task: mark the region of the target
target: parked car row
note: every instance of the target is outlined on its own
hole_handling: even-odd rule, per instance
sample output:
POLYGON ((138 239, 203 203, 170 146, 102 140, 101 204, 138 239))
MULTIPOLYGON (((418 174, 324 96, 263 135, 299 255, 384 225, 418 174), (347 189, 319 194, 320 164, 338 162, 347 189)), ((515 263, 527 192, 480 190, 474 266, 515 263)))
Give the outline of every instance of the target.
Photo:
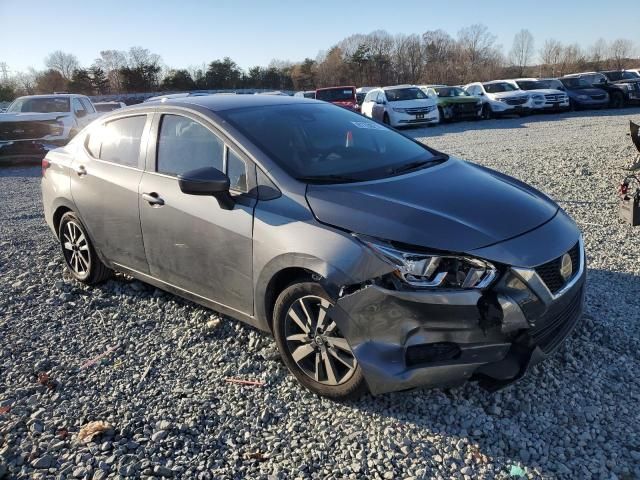
POLYGON ((463 119, 483 119, 512 115, 527 115, 537 112, 549 112, 608 107, 617 108, 640 103, 640 72, 636 70, 618 70, 613 71, 577 73, 558 78, 521 78, 469 83, 463 86, 433 85, 402 85, 382 87, 332 87, 311 91, 298 92, 294 95, 319 99, 360 111, 363 115, 393 126, 424 125, 463 119))

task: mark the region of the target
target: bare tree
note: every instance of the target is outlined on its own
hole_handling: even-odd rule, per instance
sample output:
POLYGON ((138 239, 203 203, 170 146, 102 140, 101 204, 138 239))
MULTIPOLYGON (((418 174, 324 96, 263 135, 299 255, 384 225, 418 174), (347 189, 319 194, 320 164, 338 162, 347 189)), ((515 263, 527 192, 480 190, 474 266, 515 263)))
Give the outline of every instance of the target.
POLYGON ((490 33, 487 27, 481 24, 475 24, 458 31, 458 45, 466 66, 466 71, 463 78, 465 82, 476 79, 482 79, 486 74, 483 67, 487 66, 489 60, 496 57, 495 46, 496 37, 490 33))
POLYGON ((534 38, 530 31, 525 29, 522 29, 515 35, 512 48, 510 52, 509 57, 511 64, 518 67, 519 75, 521 78, 524 74, 525 69, 530 63, 534 54, 534 38))
POLYGON ((74 70, 78 69, 79 65, 78 59, 75 55, 58 50, 57 50, 47 56, 44 61, 47 68, 58 71, 66 81, 72 78, 74 70))
POLYGON ((127 66, 127 60, 125 52, 117 50, 105 50, 100 52, 100 57, 95 60, 94 64, 105 72, 109 81, 111 92, 120 92, 122 89, 122 82, 120 74, 120 69, 127 66))
POLYGON ((419 82, 421 77, 424 64, 424 52, 422 43, 420 37, 415 34, 407 36, 403 35, 399 35, 395 38, 394 61, 396 76, 396 80, 400 83, 409 83, 413 84, 419 82))
POLYGON ((611 44, 609 56, 614 63, 614 67, 617 69, 622 69, 625 65, 625 61, 632 57, 634 50, 634 45, 632 41, 628 39, 621 38, 617 39, 611 44))
POLYGON ((161 58, 159 55, 152 53, 148 49, 138 46, 134 46, 129 49, 128 56, 128 66, 131 68, 138 68, 150 65, 161 67, 161 58))
POLYGON ((560 68, 559 75, 564 75, 576 70, 580 70, 581 63, 585 60, 581 49, 578 44, 571 44, 563 47, 561 51, 560 62, 560 68))
POLYGON ((37 72, 33 68, 29 68, 26 72, 21 72, 17 73, 15 77, 18 85, 21 90, 27 95, 31 95, 35 93, 36 87, 36 82, 37 72))
POLYGON ((458 73, 460 67, 460 63, 456 61, 457 53, 458 49, 455 40, 446 32, 442 30, 426 31, 423 35, 424 58, 426 63, 422 80, 426 83, 439 83, 437 84, 457 83, 458 73))
POLYGON ((607 58, 609 47, 607 43, 603 38, 599 38, 589 49, 588 57, 589 61, 593 63, 593 68, 596 70, 600 70, 603 66, 604 62, 607 58))
POLYGON ((562 44, 558 41, 554 39, 547 39, 544 44, 540 52, 540 57, 543 63, 549 70, 551 76, 556 76, 556 71, 562 54, 563 48, 562 44))

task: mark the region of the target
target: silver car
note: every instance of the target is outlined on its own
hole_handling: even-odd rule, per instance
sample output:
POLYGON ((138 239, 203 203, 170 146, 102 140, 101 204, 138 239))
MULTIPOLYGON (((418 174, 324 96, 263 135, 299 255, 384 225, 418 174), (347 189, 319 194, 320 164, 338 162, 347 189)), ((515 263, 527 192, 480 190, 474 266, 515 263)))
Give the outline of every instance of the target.
POLYGON ((586 267, 581 235, 574 222, 549 198, 523 183, 499 173, 440 153, 375 121, 327 103, 297 97, 220 95, 172 99, 110 112, 79 133, 68 146, 50 152, 43 161, 42 191, 46 221, 59 240, 67 267, 77 280, 90 284, 107 280, 114 269, 272 333, 285 363, 302 385, 329 398, 341 399, 424 386, 451 386, 472 379, 493 390, 517 381, 533 365, 551 354, 573 330, 582 311, 586 267))

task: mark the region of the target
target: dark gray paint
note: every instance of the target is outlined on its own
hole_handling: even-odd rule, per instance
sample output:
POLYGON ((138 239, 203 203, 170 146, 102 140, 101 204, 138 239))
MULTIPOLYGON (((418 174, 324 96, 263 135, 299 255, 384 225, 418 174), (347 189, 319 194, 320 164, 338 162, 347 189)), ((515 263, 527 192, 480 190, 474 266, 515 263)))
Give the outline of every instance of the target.
POLYGON ((105 115, 101 120, 145 112, 150 118, 137 171, 89 159, 82 144, 85 135, 83 131, 66 147, 49 153, 52 165, 42 183, 45 218, 52 228, 59 207, 79 211, 104 262, 140 279, 269 331, 265 294, 270 281, 283 270, 294 267, 311 271, 337 303, 331 312, 352 347, 373 393, 427 385, 456 384, 481 372, 501 385, 520 378, 530 365, 546 356, 526 336, 531 325, 548 322, 583 286, 585 274, 576 279, 565 294, 556 298, 545 294, 532 268, 560 256, 578 241, 580 233, 572 220, 547 197, 521 182, 491 170, 454 159, 436 167, 380 181, 348 185, 309 186, 288 176, 278 165, 218 116, 217 111, 243 106, 263 107, 272 104, 315 101, 292 97, 240 96, 197 97, 128 108, 105 115), (251 167, 250 193, 237 196, 234 210, 222 210, 214 198, 182 194, 176 178, 155 174, 155 141, 159 117, 164 112, 191 116, 220 136, 227 145, 241 154, 251 167), (503 276, 486 291, 388 290, 378 280, 394 270, 351 234, 366 234, 423 248, 470 254, 495 262, 503 276), (441 364, 408 369, 403 358, 406 346, 449 340, 461 346, 461 358, 441 364), (491 300, 499 302, 503 317, 498 323, 484 317, 477 304, 491 300), (150 206, 141 194, 154 192, 164 199, 164 206, 150 206), (77 178, 72 166, 84 164, 88 175, 77 178))

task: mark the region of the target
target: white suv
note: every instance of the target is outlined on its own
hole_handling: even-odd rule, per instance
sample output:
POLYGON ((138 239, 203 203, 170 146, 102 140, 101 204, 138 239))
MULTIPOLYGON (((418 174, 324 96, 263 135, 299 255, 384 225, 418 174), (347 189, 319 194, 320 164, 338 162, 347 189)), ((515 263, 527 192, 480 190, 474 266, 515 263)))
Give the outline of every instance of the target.
POLYGON ((393 127, 399 127, 413 125, 419 125, 438 124, 440 117, 437 107, 437 100, 430 97, 417 86, 409 85, 400 85, 373 89, 367 93, 361 107, 361 113, 365 116, 380 121, 393 127))
POLYGON ((477 82, 466 85, 464 89, 471 95, 479 97, 482 101, 483 105, 482 112, 482 117, 486 119, 498 116, 511 115, 527 115, 531 113, 534 107, 532 96, 528 93, 521 90, 511 82, 502 80, 497 80, 483 83, 477 82))
POLYGON ((50 150, 66 144, 79 131, 99 116, 94 106, 88 97, 81 95, 69 94, 56 94, 52 95, 37 95, 20 97, 13 101, 5 113, 0 114, 0 157, 42 157, 50 150))
POLYGON ((570 101, 568 95, 563 91, 556 89, 545 88, 546 84, 534 78, 521 78, 510 81, 522 90, 529 92, 532 96, 534 109, 542 111, 557 111, 570 109, 570 101))

